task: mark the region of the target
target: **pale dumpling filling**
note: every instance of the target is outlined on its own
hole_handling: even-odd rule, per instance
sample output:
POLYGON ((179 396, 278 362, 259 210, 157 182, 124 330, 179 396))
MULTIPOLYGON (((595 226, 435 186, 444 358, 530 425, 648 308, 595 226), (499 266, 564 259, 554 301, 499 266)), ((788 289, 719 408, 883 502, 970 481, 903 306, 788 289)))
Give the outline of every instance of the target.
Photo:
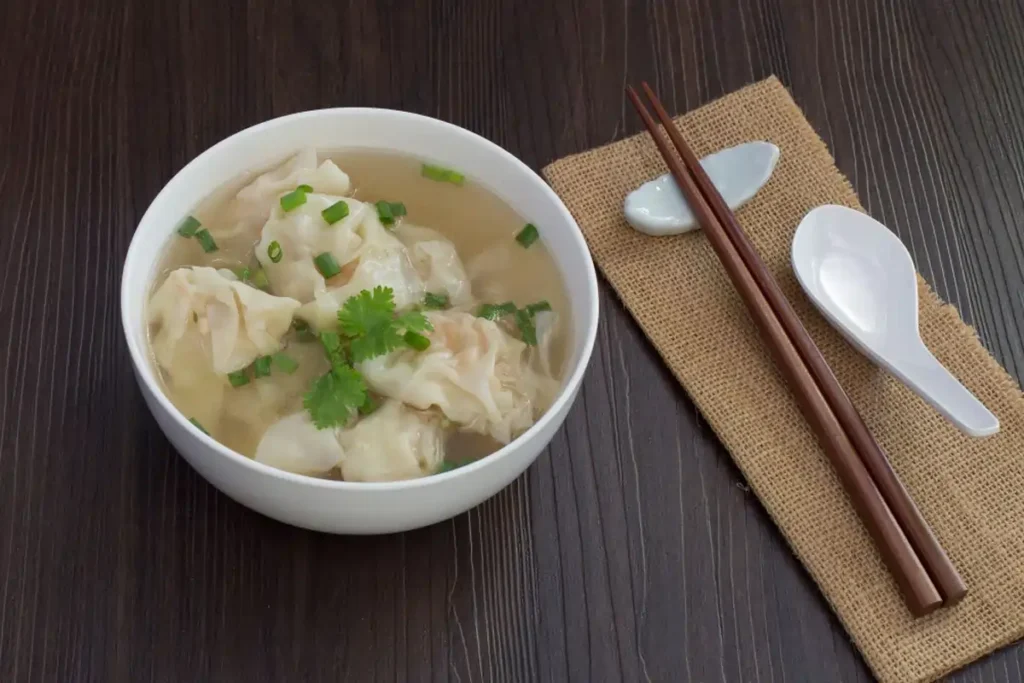
MULTIPOLYGON (((445 450, 452 436, 460 432, 482 435, 494 451, 528 429, 552 402, 560 386, 552 351, 564 321, 547 301, 479 299, 455 244, 442 231, 415 225, 401 202, 355 200, 349 176, 330 159, 320 160, 314 150, 303 150, 232 194, 214 195, 214 209, 188 217, 173 238, 179 264, 158 282, 148 304, 151 349, 169 397, 193 424, 228 446, 264 464, 298 474, 367 482, 399 480, 428 476, 469 461, 445 450)), ((507 296, 500 283, 491 286, 488 273, 480 278, 496 296, 507 296)), ((510 251, 530 247, 506 234, 510 251)))

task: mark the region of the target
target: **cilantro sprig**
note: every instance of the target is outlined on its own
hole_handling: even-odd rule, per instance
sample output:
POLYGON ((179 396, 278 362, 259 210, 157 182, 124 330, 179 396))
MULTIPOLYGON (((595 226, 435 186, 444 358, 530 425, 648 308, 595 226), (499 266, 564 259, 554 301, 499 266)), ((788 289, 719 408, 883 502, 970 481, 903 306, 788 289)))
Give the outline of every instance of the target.
POLYGON ((426 316, 414 310, 396 316, 393 289, 377 285, 372 291, 364 290, 357 295, 349 298, 338 312, 339 331, 349 339, 352 362, 358 363, 390 352, 408 344, 409 339, 416 341, 414 348, 421 350, 427 348, 421 344, 426 338, 419 334, 433 329, 426 316), (410 331, 418 336, 406 336, 410 331))
POLYGON ((377 407, 363 377, 352 365, 387 353, 401 347, 408 347, 421 351, 429 347, 429 339, 419 333, 433 329, 428 320, 420 312, 408 312, 400 315, 395 312, 394 294, 391 288, 378 286, 372 290, 364 290, 348 299, 338 312, 338 332, 324 331, 319 333, 319 340, 332 369, 316 380, 304 398, 303 404, 318 429, 345 426, 355 414, 369 414, 377 407))

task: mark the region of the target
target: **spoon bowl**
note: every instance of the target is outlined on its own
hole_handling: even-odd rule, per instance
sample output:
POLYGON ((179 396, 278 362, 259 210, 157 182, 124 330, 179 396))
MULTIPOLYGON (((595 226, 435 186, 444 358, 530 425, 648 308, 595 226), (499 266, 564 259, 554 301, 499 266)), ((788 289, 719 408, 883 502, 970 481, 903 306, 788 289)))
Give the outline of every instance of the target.
POLYGON ((794 237, 791 256, 796 277, 811 300, 825 317, 857 348, 893 374, 964 432, 972 436, 985 436, 999 432, 999 423, 995 416, 934 357, 924 344, 919 334, 917 277, 912 258, 898 237, 882 224, 861 212, 843 206, 825 205, 811 210, 801 222, 794 237))

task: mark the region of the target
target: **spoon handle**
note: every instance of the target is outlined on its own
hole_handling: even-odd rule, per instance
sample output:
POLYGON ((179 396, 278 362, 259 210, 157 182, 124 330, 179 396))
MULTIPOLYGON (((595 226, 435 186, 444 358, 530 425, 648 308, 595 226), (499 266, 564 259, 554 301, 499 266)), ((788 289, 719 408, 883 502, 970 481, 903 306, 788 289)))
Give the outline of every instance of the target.
POLYGON ((918 348, 900 358, 898 363, 891 364, 890 369, 912 389, 939 412, 970 436, 979 437, 995 434, 999 431, 999 420, 939 362, 922 343, 918 348))

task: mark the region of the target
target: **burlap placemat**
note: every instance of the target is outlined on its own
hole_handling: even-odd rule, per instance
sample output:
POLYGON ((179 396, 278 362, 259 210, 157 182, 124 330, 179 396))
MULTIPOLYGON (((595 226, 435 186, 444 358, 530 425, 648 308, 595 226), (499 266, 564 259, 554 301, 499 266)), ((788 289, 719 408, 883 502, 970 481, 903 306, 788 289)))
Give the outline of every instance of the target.
POLYGON ((736 291, 701 232, 657 239, 630 230, 622 215, 622 198, 639 184, 665 172, 665 165, 646 133, 554 163, 543 172, 579 222, 597 264, 703 414, 881 681, 930 681, 1024 635, 1024 401, 1018 386, 989 354, 953 307, 941 301, 919 276, 920 326, 926 344, 1001 420, 1002 432, 987 439, 967 438, 912 393, 849 346, 817 313, 798 286, 789 266, 790 241, 801 218, 816 205, 834 203, 861 209, 859 201, 824 145, 780 83, 771 77, 677 119, 686 139, 699 156, 746 141, 767 139, 781 148, 780 162, 766 187, 736 215, 788 297, 971 589, 961 604, 919 620, 912 619, 823 453, 774 367, 736 291))

